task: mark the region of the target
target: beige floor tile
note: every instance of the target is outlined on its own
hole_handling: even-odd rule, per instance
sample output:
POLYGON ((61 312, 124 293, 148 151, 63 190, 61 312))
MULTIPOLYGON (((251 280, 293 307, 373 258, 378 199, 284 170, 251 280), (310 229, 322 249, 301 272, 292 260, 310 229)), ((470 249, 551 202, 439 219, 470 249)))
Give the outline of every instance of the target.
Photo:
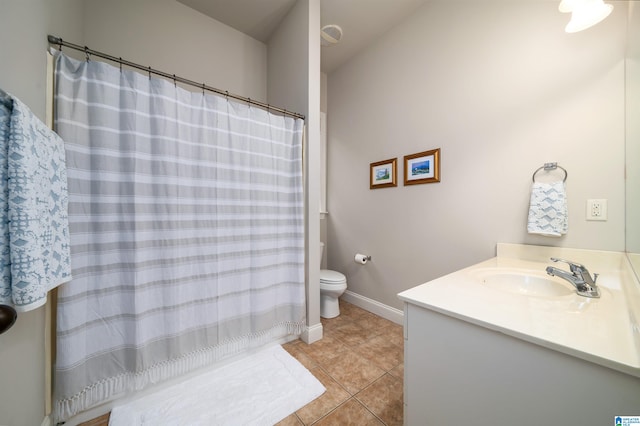
POLYGON ((402 363, 391 370, 387 372, 400 380, 404 380, 404 363, 402 363))
POLYGON ((324 366, 332 363, 334 359, 340 356, 341 354, 350 349, 344 343, 330 335, 326 335, 320 340, 309 345, 306 344, 299 346, 302 351, 316 362, 322 366, 324 366))
POLYGON ((291 346, 296 346, 305 344, 302 340, 298 338, 290 341, 282 345, 285 348, 291 346))
POLYGON ((357 394, 356 397, 364 406, 384 422, 388 426, 402 425, 403 419, 403 384, 402 380, 386 373, 385 375, 369 386, 357 394))
POLYGON ((382 329, 381 335, 383 335, 392 343, 402 348, 404 347, 404 338, 403 327, 400 325, 394 323, 382 329))
POLYGON ((317 362, 304 352, 301 345, 291 345, 287 344, 282 347, 306 368, 310 370, 314 368, 318 365, 317 362))
POLYGON ((323 326, 323 332, 329 332, 334 330, 342 325, 346 323, 353 322, 351 319, 349 319, 342 315, 331 319, 321 318, 321 322, 323 326))
POLYGON ((403 363, 404 350, 390 342, 385 335, 381 335, 368 340, 354 349, 358 354, 367 359, 385 371, 388 371, 403 363))
POLYGON ((318 367, 309 371, 322 383, 326 390, 322 395, 296 412, 296 414, 304 424, 308 425, 321 418, 333 410, 352 396, 340 385, 321 369, 318 367))
POLYGON ((352 398, 315 424, 315 425, 320 426, 352 425, 355 426, 377 426, 384 424, 378 419, 359 402, 355 399, 352 398))
POLYGON ((356 323, 364 327, 378 332, 379 333, 384 329, 390 326, 395 324, 393 322, 378 316, 371 313, 366 313, 369 315, 364 315, 355 321, 356 323))
POLYGON ((323 367, 331 377, 344 387, 352 396, 383 375, 386 372, 366 359, 352 351, 349 350, 334 359, 333 362, 323 367))
POLYGON ((110 413, 108 413, 96 418, 95 418, 86 422, 79 424, 79 426, 108 426, 109 422, 110 413))
POLYGON ((369 312, 352 304, 340 300, 340 317, 354 321, 366 316, 371 315, 369 312))
POLYGON ((297 417, 295 413, 290 415, 276 424, 275 426, 304 426, 304 423, 297 417))
POLYGON ((347 322, 333 330, 332 335, 351 347, 357 346, 378 335, 378 333, 375 329, 362 327, 355 322, 347 322))

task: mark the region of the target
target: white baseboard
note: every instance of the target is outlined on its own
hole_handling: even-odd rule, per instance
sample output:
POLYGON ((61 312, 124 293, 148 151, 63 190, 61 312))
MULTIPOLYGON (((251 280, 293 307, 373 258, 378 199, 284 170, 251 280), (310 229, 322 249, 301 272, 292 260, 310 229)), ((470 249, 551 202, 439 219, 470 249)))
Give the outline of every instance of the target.
POLYGON ((393 322, 400 325, 404 325, 404 312, 402 311, 361 295, 352 292, 347 289, 341 297, 343 300, 393 322))
POLYGON ((302 333, 300 337, 301 340, 308 344, 311 344, 322 339, 323 335, 323 328, 321 323, 319 323, 311 326, 307 326, 305 330, 302 333))

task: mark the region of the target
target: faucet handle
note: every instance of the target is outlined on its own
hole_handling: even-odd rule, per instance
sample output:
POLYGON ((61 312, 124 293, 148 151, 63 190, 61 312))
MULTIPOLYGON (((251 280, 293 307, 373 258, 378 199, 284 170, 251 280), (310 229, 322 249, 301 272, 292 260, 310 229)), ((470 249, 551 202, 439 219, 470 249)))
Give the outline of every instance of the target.
POLYGON ((568 264, 569 265, 572 272, 576 272, 576 270, 587 270, 586 267, 581 264, 571 261, 559 258, 551 257, 550 260, 554 262, 563 262, 568 264))

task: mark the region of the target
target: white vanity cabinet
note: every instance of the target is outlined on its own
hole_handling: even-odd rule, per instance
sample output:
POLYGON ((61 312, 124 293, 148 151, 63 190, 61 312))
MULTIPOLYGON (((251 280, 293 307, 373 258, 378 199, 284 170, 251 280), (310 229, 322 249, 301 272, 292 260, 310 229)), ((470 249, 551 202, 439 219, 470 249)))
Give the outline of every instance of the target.
POLYGON ((640 416, 640 378, 633 376, 492 330, 489 326, 485 327, 440 313, 405 301, 405 336, 404 425, 437 426, 449 425, 500 426, 514 425, 523 426, 564 425, 589 426, 615 425, 614 416, 640 416))
POLYGON ((545 426, 556 425, 597 426, 616 425, 615 418, 621 416, 640 418, 640 285, 623 253, 509 244, 497 245, 496 257, 402 292, 398 296, 404 303, 405 371, 404 380, 405 424, 412 426, 447 426, 451 425, 496 426, 545 426), (583 297, 565 280, 547 276, 545 272, 551 257, 570 259, 586 266, 594 273, 599 273, 598 284, 602 294, 600 298, 583 297))

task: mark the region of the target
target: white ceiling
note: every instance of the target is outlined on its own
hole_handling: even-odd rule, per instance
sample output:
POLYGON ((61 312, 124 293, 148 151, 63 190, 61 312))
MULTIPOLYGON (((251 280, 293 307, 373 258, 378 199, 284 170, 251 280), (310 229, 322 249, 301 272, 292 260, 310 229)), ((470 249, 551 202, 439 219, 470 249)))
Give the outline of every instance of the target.
MULTIPOLYGON (((321 0, 321 25, 334 24, 339 25, 343 31, 342 39, 337 45, 322 47, 321 68, 323 72, 330 73, 373 41, 399 23, 428 0, 321 0)), ((297 0, 177 0, 196 10, 267 44, 271 35, 297 0)))

